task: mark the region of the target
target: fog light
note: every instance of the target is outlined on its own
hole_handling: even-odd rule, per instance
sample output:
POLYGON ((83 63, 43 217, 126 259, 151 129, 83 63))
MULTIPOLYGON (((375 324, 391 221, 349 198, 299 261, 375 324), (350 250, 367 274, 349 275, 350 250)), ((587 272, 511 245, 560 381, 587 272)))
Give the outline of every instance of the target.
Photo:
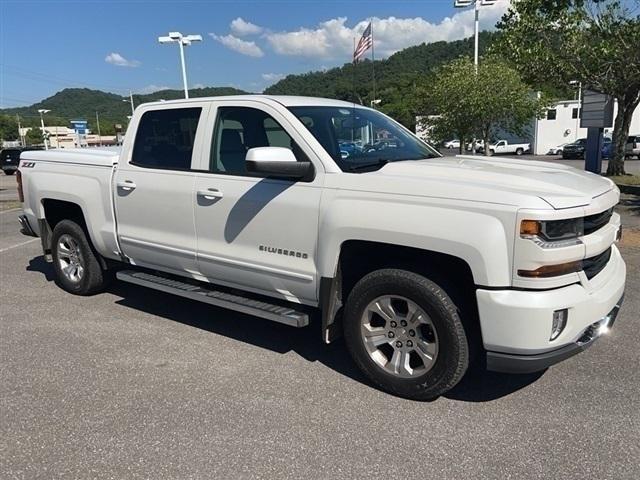
POLYGON ((552 327, 551 331, 550 340, 555 340, 565 328, 567 322, 568 312, 567 308, 560 310, 553 311, 552 327))

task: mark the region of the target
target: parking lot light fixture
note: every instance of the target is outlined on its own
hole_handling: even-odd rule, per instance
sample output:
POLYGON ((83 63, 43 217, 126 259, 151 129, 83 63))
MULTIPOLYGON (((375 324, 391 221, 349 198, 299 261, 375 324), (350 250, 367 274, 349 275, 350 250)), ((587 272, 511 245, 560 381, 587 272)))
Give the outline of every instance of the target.
POLYGON ((187 80, 184 51, 184 47, 190 45, 194 42, 198 42, 202 41, 202 35, 184 35, 179 32, 169 32, 168 36, 164 36, 158 37, 159 43, 178 43, 180 52, 181 64, 185 98, 189 99, 187 80))
POLYGON ((51 111, 47 109, 39 109, 38 112, 40 114, 41 126, 42 133, 43 137, 44 147, 45 145, 45 150, 49 150, 48 149, 47 137, 44 124, 43 115, 51 111))

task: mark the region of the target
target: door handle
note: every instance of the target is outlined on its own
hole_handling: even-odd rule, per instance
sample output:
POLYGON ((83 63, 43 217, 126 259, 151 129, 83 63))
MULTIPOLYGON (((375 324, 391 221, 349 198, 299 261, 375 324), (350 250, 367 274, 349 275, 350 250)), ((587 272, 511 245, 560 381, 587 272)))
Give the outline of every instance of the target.
POLYGON ((223 194, 220 190, 213 188, 209 188, 205 190, 201 190, 197 191, 197 195, 209 200, 223 198, 223 194))
POLYGON ((121 181, 116 183, 117 187, 122 189, 128 191, 134 190, 136 188, 136 184, 133 181, 129 180, 124 180, 126 181, 121 181))

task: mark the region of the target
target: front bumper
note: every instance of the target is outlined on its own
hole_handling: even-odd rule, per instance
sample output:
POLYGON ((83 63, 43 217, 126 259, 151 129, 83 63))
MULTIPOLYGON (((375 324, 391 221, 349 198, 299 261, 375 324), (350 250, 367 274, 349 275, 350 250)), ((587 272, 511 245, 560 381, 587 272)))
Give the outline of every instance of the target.
POLYGON ((530 373, 542 370, 567 359, 585 350, 589 347, 602 335, 608 333, 613 326, 623 301, 624 295, 609 313, 600 320, 587 327, 580 338, 576 342, 552 351, 534 355, 523 355, 509 354, 489 351, 486 355, 487 369, 493 371, 507 373, 514 373, 519 374, 530 373))
POLYGON ((489 368, 494 366, 501 371, 533 371, 548 366, 583 350, 588 343, 583 337, 593 325, 617 313, 620 300, 624 293, 626 277, 626 266, 617 248, 613 244, 609 262, 598 275, 588 280, 583 271, 579 275, 579 282, 564 287, 545 290, 525 290, 521 289, 499 290, 478 289, 476 293, 483 341, 485 350, 490 353, 488 357, 489 368), (557 338, 550 340, 554 311, 567 309, 567 320, 564 328, 557 338), (505 366, 508 360, 521 363, 531 363, 527 370, 505 366))

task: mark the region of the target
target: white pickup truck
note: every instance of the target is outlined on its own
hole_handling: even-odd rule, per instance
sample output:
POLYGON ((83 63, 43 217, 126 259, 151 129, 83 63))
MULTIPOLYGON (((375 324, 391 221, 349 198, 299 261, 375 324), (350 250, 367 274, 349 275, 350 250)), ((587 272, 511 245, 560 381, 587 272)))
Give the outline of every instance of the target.
MULTIPOLYGON (((514 153, 517 155, 522 155, 530 150, 530 143, 510 143, 506 140, 499 140, 489 145, 489 151, 491 155, 500 154, 509 154, 514 153)), ((484 147, 482 147, 481 150, 482 151, 484 147)))
POLYGON ((473 361, 502 372, 529 372, 543 369, 583 350, 612 326, 624 294, 626 267, 615 244, 620 235, 620 216, 613 211, 620 193, 611 180, 562 165, 507 159, 445 158, 396 122, 376 110, 328 99, 256 95, 182 100, 141 105, 132 118, 121 151, 86 149, 22 153, 18 178, 24 213, 20 217, 23 233, 40 237, 45 255, 53 262, 58 285, 72 294, 87 295, 102 291, 109 277, 303 328, 317 317, 326 343, 342 335, 356 364, 372 382, 390 393, 414 399, 431 399, 455 387, 473 361), (339 145, 354 144, 346 157, 339 145))

